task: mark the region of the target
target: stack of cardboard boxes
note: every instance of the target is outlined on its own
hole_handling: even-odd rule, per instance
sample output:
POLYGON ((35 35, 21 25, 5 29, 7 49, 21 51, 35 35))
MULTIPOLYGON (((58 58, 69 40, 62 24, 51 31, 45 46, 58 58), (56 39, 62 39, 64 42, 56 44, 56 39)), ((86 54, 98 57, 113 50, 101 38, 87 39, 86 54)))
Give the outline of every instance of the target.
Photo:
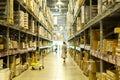
POLYGON ((119 80, 117 77, 116 72, 108 70, 107 69, 105 74, 105 72, 103 73, 98 73, 96 74, 97 80, 119 80))
POLYGON ((5 21, 3 22, 7 21, 9 24, 13 24, 14 23, 13 14, 13 6, 14 8, 13 4, 13 0, 8 0, 8 4, 9 4, 8 8, 6 8, 7 4, 7 0, 2 0, 1 2, 0 0, 1 5, 0 3, 0 21, 5 21))
POLYGON ((10 44, 9 48, 12 49, 18 49, 18 42, 14 40, 10 40, 10 44))
POLYGON ((6 41, 2 38, 0 38, 0 50, 2 50, 6 48, 6 41))
POLYGON ((98 44, 100 40, 100 30, 99 29, 95 29, 94 31, 93 29, 91 34, 92 40, 92 49, 95 50, 99 50, 99 46, 98 45, 100 44, 98 44))
POLYGON ((19 27, 24 27, 24 12, 22 11, 14 11, 14 21, 15 19, 14 24, 21 26, 19 27))
POLYGON ((29 29, 28 26, 28 17, 29 17, 27 12, 25 13, 22 11, 15 11, 14 14, 15 24, 20 26, 21 28, 25 29, 29 29))
POLYGON ((114 33, 118 33, 118 43, 116 49, 116 55, 120 56, 120 28, 118 27, 117 26, 114 30, 114 33))
POLYGON ((26 13, 28 12, 24 13, 24 29, 28 29, 28 13, 26 13))
MULTIPOLYGON (((84 9, 85 12, 86 13, 81 16, 85 16, 85 23, 87 23, 90 19, 90 6, 84 6, 85 11, 84 9)), ((91 14, 92 12, 91 17, 91 18, 95 17, 97 15, 98 11, 97 9, 97 5, 92 5, 91 10, 91 14)))
POLYGON ((0 59, 0 70, 3 69, 3 59, 0 59))
POLYGON ((103 51, 104 53, 111 52, 113 56, 115 53, 115 49, 117 46, 117 40, 113 39, 104 39, 103 42, 103 51))

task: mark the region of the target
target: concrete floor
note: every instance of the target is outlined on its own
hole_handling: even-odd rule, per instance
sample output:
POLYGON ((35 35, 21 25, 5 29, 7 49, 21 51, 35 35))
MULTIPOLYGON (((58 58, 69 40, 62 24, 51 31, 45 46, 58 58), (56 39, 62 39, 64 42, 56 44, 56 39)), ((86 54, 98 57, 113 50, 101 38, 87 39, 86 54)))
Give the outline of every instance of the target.
POLYGON ((66 63, 64 63, 60 56, 60 54, 56 53, 50 53, 52 54, 48 54, 44 59, 44 64, 45 68, 39 71, 40 70, 34 70, 28 69, 28 70, 24 72, 20 75, 19 76, 14 78, 13 80, 89 80, 82 72, 73 60, 69 55, 67 56, 66 63))

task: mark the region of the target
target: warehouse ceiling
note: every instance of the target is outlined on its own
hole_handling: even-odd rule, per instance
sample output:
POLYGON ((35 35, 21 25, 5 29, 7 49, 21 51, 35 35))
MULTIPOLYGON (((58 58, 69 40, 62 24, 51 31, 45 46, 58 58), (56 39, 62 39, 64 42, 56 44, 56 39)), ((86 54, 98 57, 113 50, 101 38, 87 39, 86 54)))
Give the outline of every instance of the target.
POLYGON ((54 24, 55 27, 62 26, 64 26, 65 28, 66 24, 66 15, 68 10, 68 6, 69 0, 47 0, 47 5, 50 9, 52 12, 54 17, 57 17, 57 24, 54 24), (59 3, 60 2, 62 3, 59 3))

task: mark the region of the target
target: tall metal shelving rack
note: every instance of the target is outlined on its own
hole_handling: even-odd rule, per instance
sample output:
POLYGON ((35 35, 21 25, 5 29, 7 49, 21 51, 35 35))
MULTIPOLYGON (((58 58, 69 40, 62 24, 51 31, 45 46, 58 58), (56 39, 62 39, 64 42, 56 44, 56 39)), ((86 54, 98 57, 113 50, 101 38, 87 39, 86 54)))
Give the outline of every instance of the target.
MULTIPOLYGON (((107 39, 111 39, 112 38, 117 40, 118 39, 118 35, 114 33, 114 29, 120 26, 116 25, 120 23, 119 21, 120 19, 119 20, 120 14, 119 16, 120 10, 120 1, 118 0, 115 1, 110 3, 109 4, 106 8, 105 10, 101 10, 103 9, 103 4, 109 0, 103 0, 105 1, 101 0, 83 0, 82 3, 79 8, 75 16, 74 17, 73 22, 71 24, 70 29, 75 27, 77 16, 78 18, 81 13, 81 6, 86 6, 86 5, 90 6, 90 16, 89 14, 90 18, 89 21, 85 22, 85 24, 83 28, 79 31, 73 31, 76 32, 73 36, 72 34, 71 36, 68 40, 69 45, 69 49, 72 56, 76 61, 76 56, 74 55, 78 54, 80 57, 79 59, 80 61, 83 53, 83 51, 87 51, 89 54, 89 59, 92 59, 99 60, 100 64, 99 63, 100 67, 99 72, 102 74, 104 72, 108 69, 109 70, 111 68, 115 68, 116 70, 120 68, 119 62, 120 58, 119 56, 115 55, 107 54, 103 54, 106 52, 103 52, 103 40, 109 38, 107 39), (96 50, 92 49, 93 44, 91 43, 93 43, 92 38, 92 30, 94 29, 99 29, 100 37, 100 46, 99 44, 100 49, 98 50, 96 50), (92 5, 97 5, 98 7, 98 1, 99 1, 100 5, 100 9, 98 14, 94 17, 92 17, 92 5), (84 43, 81 44, 80 41, 81 38, 84 39, 84 43), (75 44, 77 43, 78 45, 75 44)), ((119 75, 118 76, 116 80, 119 80, 120 78, 120 71, 118 70, 115 74, 119 75)), ((78 65, 81 66, 79 61, 78 65)), ((85 17, 85 14, 84 15, 85 17)))
MULTIPOLYGON (((10 68, 12 75, 12 77, 19 75, 22 71, 22 66, 21 68, 20 66, 19 70, 21 70, 21 71, 18 72, 20 73, 16 73, 16 69, 18 67, 16 67, 17 65, 26 63, 26 69, 27 69, 29 65, 29 61, 31 61, 27 58, 32 58, 33 54, 34 56, 35 51, 48 50, 52 48, 51 43, 52 45, 52 31, 48 29, 46 24, 39 20, 38 16, 35 15, 26 5, 22 3, 22 0, 1 0, 0 3, 0 8, 2 11, 5 6, 5 12, 0 12, 0 15, 4 14, 5 14, 6 20, 3 21, 0 16, 0 37, 4 39, 4 43, 6 44, 6 48, 5 49, 0 51, 0 59, 4 60, 3 61, 3 69, 8 68, 10 68), (37 29, 38 31, 39 26, 43 27, 47 33, 48 34, 50 34, 50 37, 42 36, 39 35, 37 31, 34 33, 29 30, 31 29, 26 30, 22 28, 21 29, 20 23, 20 19, 19 22, 16 26, 16 23, 15 25, 12 19, 10 19, 10 15, 8 14, 12 14, 13 15, 15 10, 17 11, 24 10, 22 11, 27 12, 31 19, 35 21, 36 25, 35 24, 34 29, 36 26, 36 31, 37 29), (21 44, 19 43, 23 42, 28 43, 26 42, 31 41, 36 42, 37 46, 35 47, 28 48, 22 49, 20 48, 21 44), (10 39, 15 40, 18 42, 18 48, 16 49, 10 49, 10 39), (40 44, 40 41, 45 41, 48 43, 45 45, 40 44), (10 9, 13 9, 13 13, 11 13, 10 9), (21 63, 16 63, 17 61, 17 60, 21 63), (13 6, 10 6, 12 2, 13 6), (13 65, 13 67, 10 66, 13 65)), ((51 24, 48 22, 51 26, 52 29, 52 24, 51 24)), ((19 15, 18 15, 19 17, 21 16, 19 15)), ((25 46, 27 46, 26 44, 25 46)))

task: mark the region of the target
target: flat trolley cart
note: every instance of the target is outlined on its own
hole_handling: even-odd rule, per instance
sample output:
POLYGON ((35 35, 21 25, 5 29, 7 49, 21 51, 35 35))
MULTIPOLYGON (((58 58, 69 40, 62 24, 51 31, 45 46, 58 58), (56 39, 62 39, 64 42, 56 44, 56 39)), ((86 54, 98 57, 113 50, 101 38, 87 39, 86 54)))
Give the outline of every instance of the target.
POLYGON ((43 55, 44 57, 43 52, 42 50, 40 53, 40 56, 38 60, 37 58, 38 56, 36 55, 39 55, 39 52, 35 53, 34 57, 34 61, 31 63, 32 69, 33 70, 40 69, 38 70, 44 69, 44 59, 43 55))

